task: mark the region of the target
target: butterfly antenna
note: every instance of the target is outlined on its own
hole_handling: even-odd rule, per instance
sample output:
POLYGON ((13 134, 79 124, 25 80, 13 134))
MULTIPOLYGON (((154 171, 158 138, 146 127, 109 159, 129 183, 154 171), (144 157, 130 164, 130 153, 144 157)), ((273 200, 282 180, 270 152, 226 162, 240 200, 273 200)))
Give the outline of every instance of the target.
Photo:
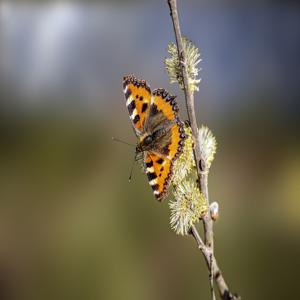
POLYGON ((131 182, 133 171, 135 164, 137 160, 136 161, 137 156, 137 152, 136 151, 134 158, 130 171, 129 180, 129 182, 131 182))
POLYGON ((112 136, 112 140, 118 142, 125 144, 132 147, 135 147, 135 145, 131 144, 117 138, 113 137, 112 136))

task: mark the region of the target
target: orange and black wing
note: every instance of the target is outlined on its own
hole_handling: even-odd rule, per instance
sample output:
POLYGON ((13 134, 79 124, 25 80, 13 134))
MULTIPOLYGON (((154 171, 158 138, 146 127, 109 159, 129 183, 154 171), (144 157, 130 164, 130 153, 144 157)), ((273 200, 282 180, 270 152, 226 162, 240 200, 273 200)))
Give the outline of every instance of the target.
POLYGON ((168 125, 167 126, 166 133, 158 142, 153 151, 147 152, 144 159, 145 169, 149 182, 157 199, 161 201, 165 197, 170 181, 172 174, 173 163, 178 157, 182 151, 184 143, 186 137, 184 133, 184 125, 180 120, 178 116, 178 108, 174 97, 169 95, 164 89, 153 90, 152 100, 149 117, 155 119, 155 115, 163 115, 167 122, 161 121, 168 125))
POLYGON ((153 190, 155 197, 160 201, 165 197, 169 184, 170 179, 172 174, 172 161, 167 158, 161 156, 151 152, 147 152, 144 159, 145 169, 148 179, 149 183, 153 190))
POLYGON ((186 137, 184 131, 184 123, 180 121, 178 114, 178 107, 174 96, 171 96, 166 90, 162 89, 157 89, 153 91, 151 107, 152 113, 153 115, 153 111, 159 114, 163 114, 168 121, 171 125, 168 129, 167 133, 170 137, 167 141, 167 143, 161 143, 162 149, 159 148, 160 144, 157 145, 158 147, 157 151, 168 158, 173 163, 182 151, 183 144, 186 137))
POLYGON ((149 111, 151 100, 151 92, 150 88, 144 80, 139 80, 134 77, 134 75, 128 75, 123 78, 123 89, 126 100, 126 105, 128 109, 129 115, 136 133, 138 135, 143 129, 146 117, 149 111))

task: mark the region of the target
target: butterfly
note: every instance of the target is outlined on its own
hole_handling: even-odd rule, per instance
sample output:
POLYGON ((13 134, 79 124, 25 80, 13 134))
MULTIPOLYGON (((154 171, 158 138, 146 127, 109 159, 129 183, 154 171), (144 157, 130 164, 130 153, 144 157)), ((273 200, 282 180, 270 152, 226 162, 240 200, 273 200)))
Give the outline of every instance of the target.
POLYGON ((157 200, 161 201, 165 198, 171 180, 173 164, 182 152, 186 136, 184 132, 184 123, 179 120, 178 113, 178 107, 175 101, 176 97, 171 95, 164 89, 156 89, 151 92, 150 88, 145 80, 138 80, 132 75, 128 75, 123 78, 123 89, 130 118, 136 135, 138 139, 136 150, 136 155, 142 152, 143 158, 143 165, 148 178, 149 183, 157 200))

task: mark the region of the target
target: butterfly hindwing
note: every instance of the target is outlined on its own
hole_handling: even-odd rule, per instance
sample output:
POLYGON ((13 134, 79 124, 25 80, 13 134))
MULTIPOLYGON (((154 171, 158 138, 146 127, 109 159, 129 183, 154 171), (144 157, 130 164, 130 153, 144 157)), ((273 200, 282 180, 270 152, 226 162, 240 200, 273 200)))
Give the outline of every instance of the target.
POLYGON ((151 100, 151 93, 150 88, 144 80, 137 80, 133 75, 129 75, 124 77, 123 81, 123 85, 124 93, 126 100, 126 104, 132 124, 137 134, 143 129, 144 123, 147 115, 149 111, 151 100))
POLYGON ((145 155, 144 161, 145 169, 148 179, 150 185, 156 198, 161 201, 165 197, 171 176, 172 172, 172 162, 168 159, 161 156, 157 154, 148 152, 145 155))

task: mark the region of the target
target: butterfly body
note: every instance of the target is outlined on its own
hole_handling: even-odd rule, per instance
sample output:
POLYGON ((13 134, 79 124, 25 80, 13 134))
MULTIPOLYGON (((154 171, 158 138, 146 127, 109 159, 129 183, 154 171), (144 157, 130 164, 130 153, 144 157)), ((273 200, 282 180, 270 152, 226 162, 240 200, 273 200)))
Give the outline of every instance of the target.
POLYGON ((182 151, 185 137, 183 125, 178 116, 178 109, 174 96, 169 95, 167 91, 163 89, 157 89, 151 92, 150 88, 144 80, 138 80, 132 75, 124 76, 123 87, 126 100, 126 104, 133 127, 138 140, 136 149, 137 153, 143 153, 144 167, 150 184, 157 199, 162 200, 166 194, 172 172, 173 163, 182 151))

